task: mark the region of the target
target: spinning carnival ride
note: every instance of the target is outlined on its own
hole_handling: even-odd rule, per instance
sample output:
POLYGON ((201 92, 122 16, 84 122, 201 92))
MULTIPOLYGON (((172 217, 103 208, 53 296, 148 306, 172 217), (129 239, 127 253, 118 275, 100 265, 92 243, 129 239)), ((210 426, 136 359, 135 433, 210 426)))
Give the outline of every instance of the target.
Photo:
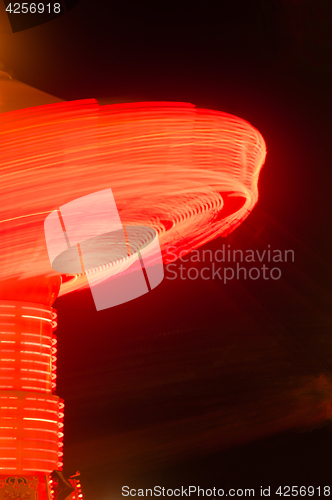
MULTIPOLYGON (((96 100, 63 102, 10 79, 8 75, 2 72, 0 80, 1 213, 0 222, 0 499, 47 500, 58 494, 50 486, 50 473, 62 469, 63 403, 56 394, 56 313, 52 306, 57 297, 89 286, 85 272, 68 272, 62 276, 52 269, 47 252, 44 231, 44 221, 49 214, 70 201, 111 187, 122 225, 153 228, 158 235, 164 263, 168 262, 167 246, 175 247, 171 254, 184 255, 218 236, 228 234, 241 224, 256 204, 258 197, 257 182, 266 154, 265 143, 260 133, 246 121, 229 114, 197 108, 190 104, 167 102, 148 102, 99 106, 96 100)), ((94 271, 101 273, 109 266, 104 263, 94 271)), ((82 498, 82 493, 70 493, 69 498, 82 498)))

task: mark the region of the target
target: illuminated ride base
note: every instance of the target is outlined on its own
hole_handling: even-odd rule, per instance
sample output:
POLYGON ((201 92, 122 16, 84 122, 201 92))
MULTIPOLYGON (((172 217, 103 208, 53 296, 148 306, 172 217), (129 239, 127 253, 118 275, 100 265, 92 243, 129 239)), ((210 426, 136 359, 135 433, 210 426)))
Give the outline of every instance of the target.
POLYGON ((8 300, 0 300, 0 488, 0 500, 82 500, 83 496, 78 473, 66 480, 61 473, 62 467, 64 402, 55 394, 56 382, 57 341, 55 332, 57 325, 57 311, 49 305, 39 303, 41 296, 45 302, 51 302, 58 295, 59 277, 37 277, 30 280, 20 280, 20 290, 16 289, 17 282, 13 279, 11 284, 7 283, 6 294, 10 296, 26 294, 37 302, 31 302, 8 300))
POLYGON ((124 226, 150 226, 157 232, 164 263, 185 255, 216 237, 229 235, 248 216, 258 200, 258 177, 266 155, 265 143, 260 133, 248 122, 228 114, 196 108, 192 105, 183 103, 136 103, 101 106, 94 100, 47 104, 57 100, 0 74, 0 147, 2 152, 0 162, 0 198, 2 202, 0 224, 0 500, 82 500, 81 485, 76 475, 67 481, 57 471, 62 470, 63 403, 56 394, 56 313, 52 306, 57 296, 89 287, 85 273, 66 275, 64 281, 51 267, 45 243, 44 222, 47 215, 74 199, 108 188, 112 190, 121 221, 124 226), (169 246, 174 257, 170 259, 169 246))
POLYGON ((49 474, 53 470, 61 470, 62 466, 63 409, 64 405, 61 399, 54 394, 56 386, 56 347, 57 341, 55 333, 56 325, 56 311, 51 307, 35 303, 1 300, 0 305, 0 442, 0 466, 1 470, 0 483, 0 499, 13 500, 38 500, 52 497, 49 474))

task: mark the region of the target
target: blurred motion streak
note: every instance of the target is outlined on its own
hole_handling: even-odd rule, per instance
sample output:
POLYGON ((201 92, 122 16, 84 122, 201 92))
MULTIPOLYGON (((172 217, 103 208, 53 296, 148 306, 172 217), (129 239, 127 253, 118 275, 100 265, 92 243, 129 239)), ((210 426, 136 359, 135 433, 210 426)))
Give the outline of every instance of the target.
MULTIPOLYGON (((111 187, 123 226, 151 226, 158 233, 163 259, 167 262, 167 245, 175 245, 182 256, 218 236, 230 234, 248 215, 258 200, 257 178, 266 156, 265 142, 259 132, 247 122, 229 114, 196 108, 189 104, 166 102, 135 103, 100 106, 94 99, 74 102, 53 104, 4 113, 0 124, 2 217, 0 223, 0 249, 4 256, 0 268, 0 280, 21 276, 32 276, 52 273, 41 228, 46 215, 71 200, 91 193, 91 186, 96 191, 111 187), (6 250, 11 247, 10 256, 6 250)), ((84 274, 77 273, 73 278, 62 283, 60 295, 89 286, 84 274)))
MULTIPOLYGON (((56 313, 51 307, 57 296, 88 287, 89 282, 84 272, 62 272, 62 277, 50 266, 44 232, 44 220, 53 213, 88 195, 111 188, 122 225, 126 234, 121 249, 137 252, 148 242, 153 243, 158 235, 163 262, 167 262, 169 244, 176 248, 175 259, 221 235, 226 236, 241 224, 256 204, 258 197, 258 177, 266 155, 265 143, 260 133, 246 121, 226 113, 196 108, 190 104, 170 102, 148 102, 99 106, 94 99, 64 103, 60 102, 9 111, 5 99, 0 128, 1 167, 0 274, 0 354, 4 363, 0 371, 2 393, 0 440, 4 474, 22 474, 31 474, 29 481, 39 499, 50 498, 48 474, 54 469, 62 469, 61 452, 63 405, 52 392, 55 388, 55 339, 51 334, 56 313), (28 447, 26 457, 21 451, 31 438, 34 444, 28 447), (27 366, 32 355, 34 368, 27 366), (7 450, 7 440, 14 443, 7 450), (26 404, 29 398, 37 403, 26 404), (6 425, 7 418, 14 422, 6 425), (35 444, 44 441, 43 447, 35 444)), ((36 93, 36 101, 51 102, 54 97, 36 93)), ((5 74, 0 89, 7 91, 11 82, 5 74)), ((101 267, 112 275, 112 261, 106 260, 101 267)), ((154 253, 142 254, 142 260, 154 259, 154 253)), ((82 227, 74 224, 68 238, 82 227)), ((147 272, 152 289, 155 277, 147 272)), ((84 247, 84 241, 76 238, 74 243, 84 247)), ((0 481, 0 494, 7 494, 0 481)), ((68 264, 66 258, 56 265, 68 264)))

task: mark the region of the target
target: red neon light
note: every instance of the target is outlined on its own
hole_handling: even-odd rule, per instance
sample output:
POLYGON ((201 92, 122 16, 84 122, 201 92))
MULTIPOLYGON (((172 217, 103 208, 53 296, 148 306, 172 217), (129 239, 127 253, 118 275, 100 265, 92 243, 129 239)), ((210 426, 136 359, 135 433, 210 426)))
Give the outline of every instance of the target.
POLYGON ((54 336, 54 326, 56 314, 50 306, 36 307, 38 304, 30 304, 23 302, 10 302, 0 301, 0 454, 0 468, 1 474, 47 474, 63 465, 58 461, 62 455, 61 447, 63 434, 58 431, 63 428, 63 404, 58 397, 52 395, 52 388, 56 385, 52 381, 56 368, 53 351, 56 340, 54 336), (13 347, 10 354, 1 346, 10 343, 13 347), (8 446, 8 442, 15 444, 15 446, 8 446), (12 320, 9 324, 7 320, 9 316, 12 320))
MULTIPOLYGON (((157 230, 165 262, 174 260, 174 254, 184 254, 218 236, 230 233, 246 218, 258 199, 257 181, 266 153, 265 143, 260 133, 246 121, 225 113, 196 108, 192 104, 156 102, 136 103, 101 106, 94 99, 65 103, 59 103, 3 113, 0 127, 0 144, 2 156, 1 198, 4 209, 0 223, 0 253, 8 256, 8 246, 12 249, 11 256, 0 265, 0 280, 13 278, 13 270, 17 269, 20 276, 52 275, 40 226, 46 215, 71 200, 111 186, 123 225, 136 225, 151 226, 157 230), (175 246, 171 256, 167 252, 168 246, 175 246)), ((60 295, 87 286, 86 277, 78 275, 73 279, 62 283, 60 295)))
MULTIPOLYGON (((258 177, 265 159, 266 147, 261 135, 250 123, 229 114, 196 108, 192 104, 155 102, 99 106, 95 99, 67 103, 60 103, 15 111, 2 114, 0 126, 1 170, 0 192, 2 204, 0 227, 0 390, 0 468, 1 474, 49 474, 53 469, 62 469, 63 401, 51 393, 56 389, 56 312, 50 307, 59 293, 59 276, 51 269, 45 245, 43 222, 47 215, 73 199, 111 187, 123 226, 151 226, 157 231, 165 264, 219 236, 229 234, 248 216, 258 199, 258 177), (32 303, 22 302, 28 297, 32 303), (171 255, 167 250, 172 245, 171 255)), ((62 280, 60 295, 88 286, 85 275, 79 274, 62 280)), ((81 485, 77 482, 74 498, 82 498, 81 485)))
POLYGON ((60 422, 59 413, 53 409, 59 405, 59 397, 47 395, 42 397, 38 396, 33 404, 27 395, 32 393, 12 392, 3 392, 0 405, 0 469, 2 474, 13 472, 17 474, 23 474, 29 471, 33 471, 37 474, 44 474, 58 468, 59 456, 59 441, 58 430, 60 422), (15 446, 5 446, 9 439, 15 446), (12 420, 12 424, 5 424, 12 420), (49 418, 51 412, 53 417, 49 418))
POLYGON ((51 308, 39 310, 32 306, 30 308, 22 303, 11 304, 11 311, 12 323, 8 324, 7 320, 8 314, 3 312, 9 310, 8 304, 0 301, 0 389, 19 391, 26 390, 42 392, 51 392, 53 375, 56 369, 56 364, 51 362, 52 346, 54 336, 51 322, 52 314, 51 308), (12 346, 11 353, 2 347, 8 345, 12 346))

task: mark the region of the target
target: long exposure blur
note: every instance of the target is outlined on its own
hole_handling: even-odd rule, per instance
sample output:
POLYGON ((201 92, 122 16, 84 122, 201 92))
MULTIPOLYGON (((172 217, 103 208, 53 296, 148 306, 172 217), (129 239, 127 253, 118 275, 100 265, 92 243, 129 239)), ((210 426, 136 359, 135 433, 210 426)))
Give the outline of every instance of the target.
MULTIPOLYGON (((220 496, 262 496, 261 487, 277 499, 293 486, 308 496, 329 496, 332 400, 331 343, 330 123, 332 66, 331 5, 324 0, 271 0, 197 5, 145 4, 82 0, 51 7, 31 2, 26 4, 0 4, 0 89, 1 199, 0 236, 0 499, 47 500, 112 500, 135 496, 167 496, 190 493, 191 498, 220 496), (74 201, 111 188, 123 233, 120 245, 108 225, 89 224, 72 209, 75 225, 66 219, 64 207, 74 207, 74 201), (156 287, 150 285, 155 259, 144 266, 141 250, 157 236, 165 269, 156 287), (120 300, 119 272, 125 272, 129 285, 134 278, 128 263, 137 262, 142 286, 132 299, 120 300), (95 289, 106 281, 116 298, 97 310, 95 289), (101 239, 89 251, 98 252, 97 264, 87 268, 84 243, 98 234, 101 239), (48 244, 60 235, 59 252, 48 252, 48 244), (55 214, 48 234, 44 221, 55 214)), ((98 217, 109 216, 104 202, 99 202, 98 217)))

